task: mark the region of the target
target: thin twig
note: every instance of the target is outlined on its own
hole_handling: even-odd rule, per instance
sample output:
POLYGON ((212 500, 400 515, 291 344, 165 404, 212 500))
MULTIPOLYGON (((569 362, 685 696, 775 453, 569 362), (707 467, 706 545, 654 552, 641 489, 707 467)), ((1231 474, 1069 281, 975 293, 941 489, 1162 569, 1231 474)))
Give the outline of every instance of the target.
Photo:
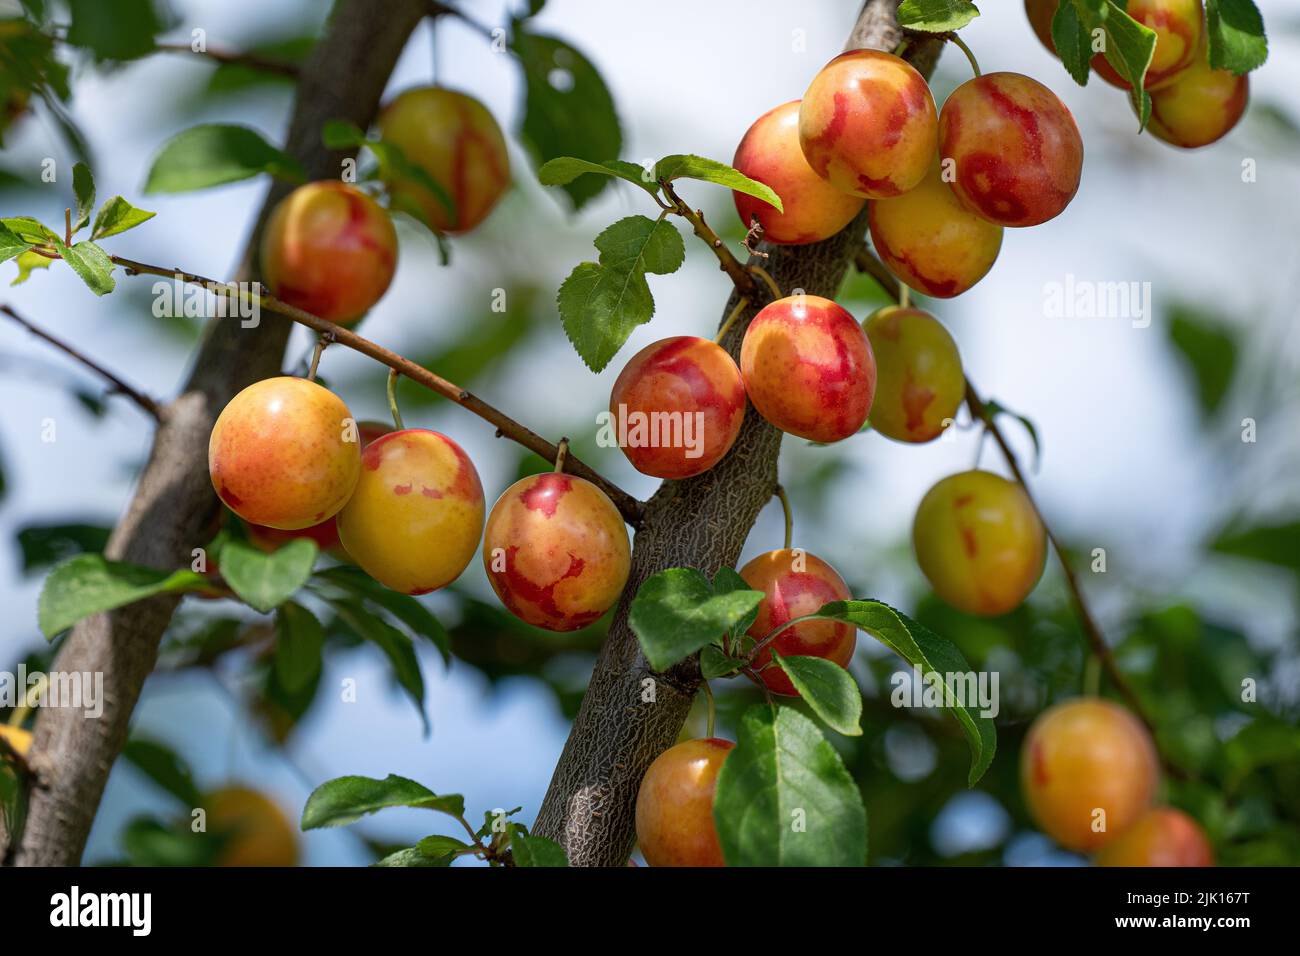
POLYGON ((768 272, 761 266, 756 263, 752 263, 747 266, 747 270, 761 279, 770 291, 775 301, 783 298, 783 293, 779 286, 768 272))
POLYGON ((196 50, 188 43, 157 43, 154 48, 159 52, 179 53, 205 57, 214 61, 224 64, 244 66, 258 71, 293 78, 299 75, 299 67, 295 64, 254 54, 210 48, 196 50))
POLYGON ((720 344, 725 336, 748 305, 750 300, 746 297, 742 296, 719 329, 714 339, 714 342, 720 344))
MULTIPOLYGON (((323 334, 328 334, 337 343, 374 359, 436 393, 456 403, 494 426, 499 436, 506 437, 553 463, 559 454, 557 446, 467 390, 406 358, 345 328, 284 302, 269 294, 251 291, 247 286, 221 282, 176 268, 167 268, 118 256, 109 256, 111 262, 125 269, 128 275, 153 275, 203 287, 211 293, 252 303, 323 334)), ((613 501, 626 521, 635 529, 642 518, 643 503, 570 454, 566 466, 567 471, 595 484, 613 501)), ((56 253, 36 247, 34 251, 52 258, 60 258, 56 253)))
POLYGON ((154 399, 128 384, 119 377, 72 346, 38 327, 23 317, 10 306, 6 304, 0 306, 0 312, 6 315, 37 337, 47 342, 77 361, 110 384, 110 393, 121 394, 132 401, 156 420, 161 420, 162 412, 160 404, 154 399))
POLYGON ((667 180, 661 178, 658 183, 672 206, 672 211, 686 219, 692 226, 695 235, 705 242, 711 249, 719 261, 721 269, 731 278, 736 289, 741 295, 753 298, 757 290, 754 277, 734 255, 719 236, 706 222, 701 211, 693 209, 680 198, 667 180))
POLYGON ((448 4, 443 3, 438 0, 429 0, 428 7, 430 17, 449 16, 459 20, 490 40, 496 39, 492 28, 472 18, 458 9, 448 4))

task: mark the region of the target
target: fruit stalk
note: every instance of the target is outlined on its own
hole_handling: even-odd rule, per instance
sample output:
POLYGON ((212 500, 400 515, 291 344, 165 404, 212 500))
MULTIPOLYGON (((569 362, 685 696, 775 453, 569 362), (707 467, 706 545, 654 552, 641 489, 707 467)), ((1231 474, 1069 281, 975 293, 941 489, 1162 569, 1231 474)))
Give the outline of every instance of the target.
MULTIPOLYGON (((693 478, 665 482, 647 504, 634 544, 630 577, 534 827, 535 833, 561 842, 572 865, 623 866, 633 846, 636 793, 651 762, 676 741, 700 682, 698 664, 693 658, 659 675, 650 669, 628 624, 628 608, 641 583, 651 574, 669 567, 692 566, 711 576, 720 566, 734 567, 756 516, 775 494, 781 434, 750 409, 732 450, 711 470, 693 478)), ((756 257, 781 289, 802 289, 810 295, 834 296, 866 233, 867 215, 863 211, 841 232, 822 242, 793 247, 762 243, 756 257)), ((866 0, 848 45, 893 50, 902 36, 896 17, 897 0, 866 0)), ((765 302, 750 271, 726 269, 735 286, 721 313, 724 321, 743 297, 750 299, 720 343, 736 358, 748 323, 765 302)), ((918 36, 906 56, 923 75, 932 69, 944 41, 918 36)))

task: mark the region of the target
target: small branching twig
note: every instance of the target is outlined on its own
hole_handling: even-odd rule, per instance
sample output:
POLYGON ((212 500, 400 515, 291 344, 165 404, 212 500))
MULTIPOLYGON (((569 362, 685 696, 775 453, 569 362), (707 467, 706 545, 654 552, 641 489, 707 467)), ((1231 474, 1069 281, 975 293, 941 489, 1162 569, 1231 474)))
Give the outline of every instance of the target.
POLYGON ((103 379, 110 385, 110 393, 124 395, 156 420, 161 420, 162 411, 159 402, 128 384, 118 376, 84 354, 74 347, 40 328, 23 317, 7 304, 0 306, 0 311, 35 336, 45 341, 72 358, 103 379))
POLYGON ((719 236, 706 222, 701 211, 693 209, 680 198, 667 180, 660 179, 659 184, 671 206, 671 211, 685 218, 692 226, 695 235, 707 244, 718 258, 722 271, 727 272, 739 294, 752 297, 756 291, 756 284, 752 275, 730 250, 719 236))

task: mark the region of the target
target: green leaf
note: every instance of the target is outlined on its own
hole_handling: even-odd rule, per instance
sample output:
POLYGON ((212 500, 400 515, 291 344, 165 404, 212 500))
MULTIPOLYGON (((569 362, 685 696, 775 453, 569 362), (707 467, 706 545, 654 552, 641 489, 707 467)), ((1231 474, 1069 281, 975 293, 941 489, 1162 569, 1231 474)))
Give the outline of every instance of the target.
POLYGON ((598 163, 572 157, 558 157, 543 164, 538 171, 538 179, 544 185, 567 185, 582 175, 590 173, 620 178, 635 185, 653 195, 658 195, 659 187, 651 172, 634 163, 617 160, 610 160, 598 163))
MULTIPOLYGON (((733 569, 725 566, 718 569, 713 578, 713 587, 716 594, 720 595, 736 591, 750 591, 754 589, 733 569)), ((730 629, 729 636, 734 639, 741 638, 753 624, 758 615, 758 605, 754 609, 734 624, 730 629)))
POLYGON ((1052 40, 1066 70, 1079 85, 1086 85, 1091 71, 1092 50, 1090 33, 1074 4, 1066 1, 1060 4, 1053 18, 1051 26, 1052 40))
POLYGON ((1210 545, 1211 551, 1275 565, 1300 573, 1300 520, 1275 524, 1262 524, 1242 529, 1234 524, 1222 530, 1210 545))
POLYGON ((379 616, 374 615, 359 602, 332 600, 331 604, 340 620, 363 639, 376 645, 389 660, 399 684, 411 698, 422 720, 427 735, 429 728, 428 717, 424 708, 424 684, 417 656, 411 639, 379 616))
POLYGON ((779 211, 784 211, 781 199, 771 188, 744 175, 732 167, 720 162, 693 155, 672 155, 663 158, 656 164, 655 179, 669 182, 682 178, 686 178, 709 182, 758 198, 773 206, 779 211))
POLYGON ((86 240, 69 247, 57 238, 52 240, 55 249, 93 293, 101 297, 114 289, 115 282, 112 276, 113 264, 108 255, 94 242, 86 240))
POLYGON ((324 783, 309 796, 302 815, 301 828, 306 830, 347 825, 367 814, 391 807, 407 807, 436 810, 457 817, 464 816, 464 800, 460 795, 438 795, 413 780, 391 774, 382 780, 360 776, 345 776, 324 783))
POLYGON ((547 838, 529 835, 524 827, 512 823, 510 846, 515 865, 521 867, 568 867, 567 857, 562 847, 557 843, 547 838))
POLYGON ((740 723, 737 746, 727 756, 718 775, 713 809, 714 819, 725 860, 729 866, 864 866, 867 858, 867 819, 860 792, 838 755, 813 722, 794 709, 758 704, 746 712, 740 723))
POLYGON ((1156 43, 1155 31, 1136 21, 1114 0, 1107 0, 1105 16, 1093 22, 1092 26, 1100 25, 1104 29, 1106 37, 1106 59, 1117 72, 1131 84, 1130 96, 1140 121, 1139 130, 1144 129, 1150 117, 1151 99, 1144 87, 1145 75, 1151 63, 1156 43))
MULTIPOLYGON (((558 38, 533 32, 526 22, 516 20, 512 25, 511 46, 523 68, 525 85, 523 116, 519 136, 538 167, 557 157, 577 157, 597 164, 622 152, 622 133, 612 97, 596 67, 578 50, 558 38)), ((603 189, 608 179, 588 176, 575 179, 563 185, 575 210, 580 209, 603 189)))
POLYGON ((431 835, 419 841, 416 848, 422 855, 439 860, 446 859, 448 863, 453 858, 463 852, 471 849, 471 845, 453 837, 442 835, 431 835))
POLYGON ((1262 16, 1252 0, 1207 0, 1206 7, 1209 61, 1212 68, 1229 70, 1238 75, 1257 69, 1266 61, 1268 53, 1267 39, 1262 16))
POLYGON ((102 552, 107 545, 111 529, 101 525, 77 524, 26 525, 18 531, 16 537, 21 555, 21 569, 25 573, 54 564, 78 554, 89 552, 102 552))
POLYGON ((90 48, 97 60, 127 60, 144 56, 155 49, 155 36, 164 29, 152 0, 68 0, 70 23, 66 38, 68 44, 90 48))
POLYGON ((173 795, 187 808, 202 806, 203 800, 193 778, 192 770, 181 757, 168 747, 153 741, 133 737, 126 745, 122 753, 123 757, 169 794, 173 795))
POLYGON ((403 868, 448 867, 455 857, 451 854, 445 854, 441 856, 431 856, 421 851, 418 846, 396 851, 371 865, 375 867, 399 867, 403 868))
POLYGON ((291 156, 272 146, 256 131, 245 126, 222 124, 208 124, 188 128, 165 143, 151 166, 145 187, 145 193, 175 193, 197 190, 247 179, 262 173, 296 182, 306 180, 303 169, 291 156))
POLYGON ((1008 415, 1016 420, 1025 428, 1031 439, 1034 450, 1033 470, 1037 471, 1041 457, 1041 445, 1038 431, 1033 421, 1025 415, 1012 411, 993 399, 987 399, 984 404, 990 419, 994 419, 1000 415, 1008 415))
POLYGON ((284 689, 292 693, 301 691, 317 679, 321 671, 324 630, 317 618, 307 609, 291 600, 281 605, 277 614, 277 639, 274 664, 277 678, 284 689))
POLYGON ((115 609, 159 594, 201 590, 211 586, 204 577, 188 570, 163 571, 107 560, 100 554, 83 554, 72 558, 55 567, 46 578, 38 601, 38 624, 43 635, 49 640, 89 615, 115 609))
POLYGON ((422 603, 412 596, 393 591, 383 586, 358 568, 339 566, 319 571, 316 576, 386 610, 405 625, 415 635, 426 638, 437 647, 446 663, 451 661, 451 638, 442 624, 422 603))
POLYGON ((32 217, 8 217, 0 220, 3 227, 30 244, 49 243, 61 237, 58 234, 32 217))
POLYGON ((684 261, 685 251, 680 233, 667 221, 655 221, 643 216, 632 216, 614 223, 597 237, 595 244, 600 253, 599 264, 586 262, 576 267, 560 288, 557 301, 566 335, 589 368, 596 372, 601 371, 619 350, 636 326, 648 322, 654 314, 654 302, 646 278, 647 272, 663 275, 676 271, 684 261))
POLYGON ((89 224, 91 215, 94 209, 95 189, 93 176, 88 166, 83 163, 79 162, 74 165, 73 172, 73 182, 76 205, 76 215, 73 221, 73 233, 77 232, 89 224))
POLYGON ((859 736, 862 732, 860 725, 862 706, 861 693, 851 675, 842 666, 823 658, 808 656, 782 656, 773 648, 772 657, 789 677, 795 689, 818 717, 831 728, 847 736, 859 736))
POLYGON ((231 540, 222 547, 220 557, 220 572, 226 582, 242 600, 255 610, 266 613, 281 605, 296 593, 309 580, 318 552, 316 544, 308 538, 295 538, 269 554, 242 540, 231 540))
MULTIPOLYGON (((454 198, 445 186, 433 178, 425 167, 408 159, 398 145, 381 139, 375 140, 364 139, 362 143, 375 156, 380 168, 380 176, 387 182, 402 180, 413 181, 433 195, 453 221, 457 216, 454 198)), ((441 235, 411 195, 399 190, 389 196, 394 206, 412 215, 436 234, 441 235)))
POLYGON ((1187 306, 1174 306, 1167 329, 1170 343, 1184 359, 1193 381, 1202 418, 1207 418, 1217 411, 1226 396, 1234 378, 1239 358, 1238 336, 1226 322, 1187 306))
POLYGON ((700 651, 700 663, 701 675, 705 681, 727 676, 735 672, 747 663, 746 659, 727 656, 720 648, 713 644, 708 644, 700 651))
MULTIPOLYGON (((868 632, 921 671, 923 677, 934 671, 940 679, 949 674, 967 674, 973 671, 955 646, 886 604, 868 600, 830 602, 817 611, 816 617, 844 621, 868 632)), ((944 687, 945 706, 958 721, 966 735, 973 757, 967 782, 972 786, 981 778, 991 763, 996 749, 996 731, 992 718, 981 715, 978 702, 959 703, 946 681, 944 687)))
POLYGON ((643 652, 654 670, 661 671, 718 639, 759 604, 764 596, 761 591, 745 590, 716 594, 714 588, 701 572, 692 568, 675 568, 658 572, 642 584, 630 607, 629 624, 637 636, 643 652))
POLYGON ((4 226, 0 224, 0 263, 21 255, 31 249, 33 243, 23 239, 4 226))
POLYGON ((898 5, 897 16, 899 25, 912 30, 927 32, 942 32, 953 31, 966 27, 980 12, 971 0, 904 0, 898 5))
POLYGON ((96 216, 92 230, 92 239, 97 240, 122 233, 131 229, 154 217, 155 213, 137 208, 119 195, 107 200, 100 208, 96 216))
POLYGON ((17 286, 27 281, 33 271, 38 268, 48 270, 54 260, 33 251, 21 253, 15 260, 18 268, 18 274, 10 284, 12 286, 17 286))

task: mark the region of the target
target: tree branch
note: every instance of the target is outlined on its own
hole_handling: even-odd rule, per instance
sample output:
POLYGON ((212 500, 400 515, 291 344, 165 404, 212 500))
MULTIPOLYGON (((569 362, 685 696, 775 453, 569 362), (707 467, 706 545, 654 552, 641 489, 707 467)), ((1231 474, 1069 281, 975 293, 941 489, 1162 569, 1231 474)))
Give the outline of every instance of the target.
MULTIPOLYGON (((698 663, 693 658, 659 675, 651 671, 628 624, 628 608, 642 582, 653 573, 672 566, 691 566, 711 575, 721 566, 733 567, 758 514, 775 493, 781 433, 749 407, 733 449, 711 471, 687 480, 664 482, 647 504, 634 544, 631 574, 537 819, 534 832, 562 843, 573 865, 622 865, 634 845, 634 808, 639 785, 650 762, 676 741, 700 682, 698 663)), ((866 231, 865 209, 844 231, 823 242, 798 247, 762 245, 767 270, 782 289, 802 288, 812 295, 835 296, 866 231)), ((866 0, 851 42, 879 49, 894 50, 902 34, 894 18, 898 0, 866 0)), ((722 312, 723 321, 740 309, 720 343, 736 356, 748 324, 758 310, 752 273, 725 269, 735 286, 722 312)), ((918 36, 907 57, 923 74, 932 69, 943 41, 918 36)))
MULTIPOLYGON (((98 720, 85 718, 80 710, 47 708, 39 711, 30 758, 35 775, 25 830, 16 840, 18 865, 74 865, 79 861, 111 766, 124 745, 133 708, 157 655, 159 641, 180 598, 168 595, 140 602, 80 622, 65 640, 51 670, 104 675, 103 715, 98 720)), ((163 409, 150 458, 126 513, 113 532, 105 552, 108 558, 163 569, 181 566, 193 548, 205 543, 204 528, 218 507, 207 471, 206 450, 211 428, 220 409, 244 386, 279 372, 291 322, 271 314, 252 330, 222 319, 209 323, 183 393, 163 409)), ((301 163, 309 179, 334 178, 354 151, 325 149, 320 140, 324 122, 339 118, 366 129, 373 122, 386 81, 411 32, 428 10, 423 0, 339 0, 323 36, 302 67, 285 150, 301 163)), ((243 278, 254 277, 257 241, 272 208, 293 186, 276 181, 269 190, 238 271, 243 278)))
POLYGON ((45 341, 72 358, 109 383, 111 394, 120 394, 128 398, 157 421, 161 419, 160 405, 152 398, 127 383, 115 374, 69 344, 47 332, 27 320, 7 304, 2 304, 0 311, 35 336, 45 341))
POLYGON ((295 64, 250 53, 229 51, 218 48, 208 48, 196 51, 189 43, 157 43, 155 49, 159 52, 178 53, 204 57, 222 64, 239 65, 263 72, 293 78, 299 75, 299 67, 295 64))

